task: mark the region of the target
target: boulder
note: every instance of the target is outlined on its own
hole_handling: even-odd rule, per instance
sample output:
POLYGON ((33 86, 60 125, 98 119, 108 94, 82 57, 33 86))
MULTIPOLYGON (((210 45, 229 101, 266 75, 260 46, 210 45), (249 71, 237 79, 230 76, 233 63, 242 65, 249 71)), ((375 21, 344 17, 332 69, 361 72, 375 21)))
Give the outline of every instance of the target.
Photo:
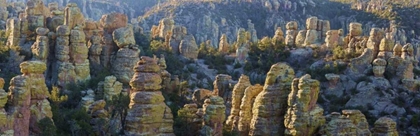
POLYGON ((133 28, 131 27, 123 27, 115 30, 112 35, 113 35, 113 39, 115 43, 116 43, 119 48, 123 48, 128 46, 132 46, 136 44, 136 42, 134 38, 133 28))

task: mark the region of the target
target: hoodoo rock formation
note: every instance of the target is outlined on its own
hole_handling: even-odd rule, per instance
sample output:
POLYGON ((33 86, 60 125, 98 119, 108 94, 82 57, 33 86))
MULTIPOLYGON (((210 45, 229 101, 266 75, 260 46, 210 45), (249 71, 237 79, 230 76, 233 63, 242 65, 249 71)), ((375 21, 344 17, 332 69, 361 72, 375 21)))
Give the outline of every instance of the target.
POLYGON ((287 98, 291 90, 291 85, 292 81, 295 76, 294 70, 291 67, 284 63, 277 63, 272 66, 270 70, 267 74, 263 91, 257 96, 253 105, 253 115, 250 126, 250 135, 280 135, 284 134, 285 128, 283 124, 284 122, 284 116, 287 111, 287 98))
POLYGON ((170 109, 164 102, 164 98, 160 90, 162 80, 160 74, 160 68, 157 63, 157 60, 152 58, 143 56, 134 68, 135 73, 133 77, 130 82, 131 89, 130 96, 130 103, 126 120, 126 124, 125 133, 128 135, 174 135, 172 126, 173 122, 173 117, 170 109))

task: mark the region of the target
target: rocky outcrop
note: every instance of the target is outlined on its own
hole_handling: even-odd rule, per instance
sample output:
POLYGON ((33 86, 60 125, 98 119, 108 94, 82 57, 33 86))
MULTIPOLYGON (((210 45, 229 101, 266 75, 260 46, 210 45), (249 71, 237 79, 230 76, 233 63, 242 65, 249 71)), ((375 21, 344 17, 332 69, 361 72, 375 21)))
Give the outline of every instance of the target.
POLYGON ((38 35, 35 42, 32 46, 31 48, 32 50, 33 58, 36 60, 42 61, 45 63, 47 62, 47 58, 49 54, 49 44, 47 35, 49 31, 47 28, 37 28, 36 31, 37 35, 38 35))
POLYGON ((278 27, 276 30, 274 35, 272 39, 272 43, 275 45, 284 43, 285 40, 284 35, 284 34, 281 27, 278 27))
POLYGON ((218 75, 217 75, 214 82, 213 83, 214 88, 213 93, 214 95, 222 97, 225 103, 226 107, 226 115, 230 115, 230 111, 232 106, 232 90, 230 86, 231 85, 231 81, 232 77, 228 75, 224 74, 220 74, 218 75))
POLYGON ((397 123, 392 119, 388 117, 380 117, 374 124, 374 128, 372 130, 372 135, 375 136, 397 136, 399 135, 396 126, 397 128, 397 123))
POLYGON ((108 76, 104 78, 106 79, 98 84, 98 90, 97 94, 103 94, 103 98, 106 100, 112 100, 114 96, 115 97, 119 95, 123 89, 123 84, 120 82, 116 80, 118 79, 114 76, 108 76))
POLYGON ((200 135, 203 136, 222 136, 223 134, 223 121, 224 123, 226 117, 225 114, 225 107, 224 102, 222 97, 217 96, 213 96, 205 100, 205 104, 203 106, 203 110, 204 114, 203 115, 203 126, 201 130, 200 131, 200 135))
POLYGON ((13 125, 14 135, 29 135, 30 133, 37 134, 41 133, 37 122, 45 118, 52 118, 52 114, 50 104, 47 99, 49 95, 48 89, 45 83, 45 79, 43 73, 46 69, 46 63, 39 61, 28 61, 20 64, 21 71, 23 74, 15 77, 11 80, 9 89, 10 101, 10 111, 7 111, 12 115, 13 121, 13 125))
POLYGON ((126 15, 121 13, 113 13, 109 14, 103 15, 99 22, 99 27, 103 28, 104 33, 102 35, 102 42, 103 46, 100 59, 101 61, 101 65, 105 68, 110 68, 111 66, 110 61, 111 63, 111 56, 118 48, 116 44, 114 43, 112 35, 115 30, 119 28, 126 27, 127 25, 128 19, 126 15))
POLYGON ((318 96, 320 89, 320 82, 316 80, 312 79, 310 75, 304 75, 303 77, 294 79, 292 85, 292 90, 288 98, 288 110, 285 116, 284 124, 286 128, 285 135, 302 136, 314 135, 321 126, 325 124, 325 118, 323 115, 323 109, 316 104, 318 96))
POLYGON ((170 108, 164 103, 164 98, 162 94, 159 90, 161 88, 161 84, 162 80, 160 74, 160 68, 157 63, 155 59, 143 56, 136 66, 134 68, 135 73, 133 77, 130 82, 131 89, 129 109, 126 117, 126 121, 125 134, 130 135, 174 135, 172 125, 173 124, 172 115, 170 108))
POLYGON ((89 53, 89 57, 88 57, 91 69, 91 72, 94 74, 98 74, 97 72, 101 71, 103 67, 102 68, 101 61, 101 56, 102 50, 104 45, 101 42, 101 37, 99 36, 99 32, 98 30, 94 30, 91 37, 90 38, 88 43, 89 53))
POLYGON ((73 28, 77 26, 81 27, 83 30, 85 20, 83 14, 80 9, 77 5, 76 3, 68 3, 65 9, 65 12, 64 25, 70 26, 68 27, 73 28))
POLYGON ((298 35, 298 23, 294 21, 290 22, 289 21, 286 25, 286 29, 287 29, 286 31, 285 44, 291 46, 291 45, 295 45, 296 36, 298 35))
POLYGON ((190 35, 186 35, 181 41, 179 45, 179 53, 184 57, 188 59, 196 60, 198 57, 198 46, 195 40, 194 36, 190 35))
POLYGON ((13 128, 13 117, 10 116, 5 109, 6 104, 8 101, 8 93, 2 88, 4 88, 4 84, 5 82, 3 78, 0 78, 0 135, 13 135, 14 131, 13 128))
POLYGON ((57 58, 57 60, 55 68, 53 71, 53 75, 55 75, 53 78, 52 82, 57 84, 58 86, 62 87, 66 87, 66 85, 70 83, 74 83, 76 78, 76 74, 74 70, 74 67, 72 63, 70 63, 70 48, 69 44, 70 37, 69 39, 70 34, 70 30, 68 26, 62 25, 56 28, 58 29, 56 30, 57 36, 55 50, 55 58, 57 58))
POLYGON ((378 58, 382 58, 386 60, 393 56, 393 49, 395 44, 394 43, 391 39, 383 38, 380 43, 379 48, 379 52, 377 56, 378 58))
POLYGON ((285 129, 283 124, 284 122, 284 116, 287 110, 287 97, 290 92, 291 88, 291 84, 294 77, 294 71, 291 67, 284 63, 277 63, 272 66, 270 70, 267 74, 263 91, 256 97, 253 107, 253 117, 251 121, 250 130, 249 135, 280 135, 284 134, 285 129))
MULTIPOLYGON (((180 26, 174 26, 170 34, 172 34, 173 35, 169 36, 169 41, 165 41, 165 42, 169 42, 167 46, 171 48, 174 53, 179 53, 179 45, 182 39, 187 35, 187 31, 186 27, 180 26)), ((167 40, 166 36, 165 39, 166 40, 167 40)), ((167 36, 168 38, 168 35, 167 36)))
POLYGON ((236 58, 235 62, 237 63, 244 64, 249 55, 248 55, 250 43, 250 36, 249 32, 246 32, 245 29, 241 28, 240 28, 237 33, 237 39, 235 47, 236 49, 236 58))
POLYGON ((124 27, 116 29, 113 33, 113 38, 115 42, 120 49, 116 52, 115 58, 112 59, 111 66, 112 72, 118 80, 124 84, 128 84, 129 83, 131 78, 134 74, 134 72, 132 69, 136 64, 139 60, 140 51, 135 44, 133 31, 131 26, 127 26, 129 27, 124 27))
POLYGON ((188 129, 188 134, 194 135, 198 135, 198 133, 201 128, 202 121, 196 121, 195 119, 199 118, 198 117, 196 113, 197 113, 198 109, 196 104, 185 104, 184 107, 179 110, 178 109, 178 114, 177 114, 179 119, 184 123, 186 124, 182 124, 188 127, 182 129, 188 129))
POLYGON ((238 131, 240 136, 248 136, 249 133, 251 120, 253 116, 253 111, 252 113, 253 105, 255 99, 259 93, 263 90, 263 86, 256 84, 257 85, 250 86, 245 89, 244 95, 242 98, 240 108, 238 126, 238 131))
POLYGON ((88 51, 89 51, 87 46, 86 43, 85 35, 81 28, 77 26, 71 30, 70 37, 70 61, 73 65, 76 76, 76 81, 81 82, 82 82, 86 81, 90 79, 90 64, 88 58, 88 51))
POLYGON ((245 89, 251 85, 250 80, 249 82, 249 77, 245 75, 241 75, 238 82, 234 87, 232 92, 232 101, 231 103, 232 105, 230 114, 226 122, 226 125, 229 126, 229 129, 237 131, 238 129, 239 114, 240 110, 241 103, 245 93, 245 89))
POLYGON ((372 66, 373 72, 376 78, 377 77, 383 77, 383 75, 385 71, 387 63, 385 59, 377 58, 379 59, 375 59, 372 63, 372 66))
POLYGON ((372 62, 374 58, 373 57, 373 51, 371 49, 365 48, 363 54, 356 58, 351 59, 349 65, 349 70, 355 74, 363 74, 368 72, 364 71, 369 67, 371 66, 371 62, 372 62))
POLYGON ((198 106, 202 106, 204 104, 204 100, 210 97, 211 95, 212 97, 213 92, 209 90, 205 89, 199 89, 195 90, 193 94, 192 99, 198 106))
POLYGON ((109 120, 108 117, 109 115, 107 110, 105 110, 105 107, 106 103, 104 100, 101 100, 93 102, 87 111, 88 115, 91 117, 90 124, 92 127, 96 135, 104 135, 105 131, 102 130, 106 130, 108 125, 109 120))
POLYGON ((328 123, 323 126, 319 132, 319 134, 324 135, 371 135, 371 132, 369 131, 368 124, 365 117, 360 111, 356 110, 343 110, 343 115, 340 115, 340 113, 334 112, 327 116, 328 123))
POLYGON ((330 30, 326 32, 326 36, 325 41, 326 45, 329 49, 333 49, 338 46, 343 44, 343 38, 339 35, 339 31, 337 30, 330 30))
POLYGON ((99 22, 99 26, 103 28, 106 33, 111 34, 115 30, 122 27, 126 27, 127 26, 128 18, 125 14, 119 13, 112 13, 104 15, 103 15, 99 22))
POLYGON ((219 52, 223 54, 229 53, 230 47, 229 43, 228 42, 227 38, 225 34, 223 34, 220 39, 219 45, 218 48, 219 52))
POLYGON ((372 50, 374 55, 377 55, 379 52, 379 47, 381 43, 381 41, 385 36, 385 35, 384 31, 378 28, 372 28, 370 32, 368 41, 367 42, 367 46, 366 44, 367 48, 368 48, 372 50))

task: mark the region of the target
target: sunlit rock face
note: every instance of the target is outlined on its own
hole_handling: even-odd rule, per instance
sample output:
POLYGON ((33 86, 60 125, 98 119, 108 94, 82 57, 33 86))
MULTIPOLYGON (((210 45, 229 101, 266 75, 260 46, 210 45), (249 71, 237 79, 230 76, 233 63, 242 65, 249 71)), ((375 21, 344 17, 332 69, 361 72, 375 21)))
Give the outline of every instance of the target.
POLYGON ((205 104, 203 106, 203 113, 204 111, 203 118, 203 126, 201 130, 200 131, 200 135, 205 136, 210 136, 208 135, 217 136, 222 136, 223 134, 223 125, 226 117, 225 114, 225 107, 224 102, 222 97, 216 96, 211 96, 211 97, 205 100, 205 104))
POLYGON ((239 115, 241 103, 243 98, 245 94, 245 89, 251 85, 250 80, 249 82, 249 77, 245 75, 242 75, 239 80, 237 84, 235 86, 233 90, 232 97, 232 103, 231 101, 232 106, 231 109, 230 114, 227 121, 226 120, 226 125, 230 127, 231 130, 238 130, 239 115))

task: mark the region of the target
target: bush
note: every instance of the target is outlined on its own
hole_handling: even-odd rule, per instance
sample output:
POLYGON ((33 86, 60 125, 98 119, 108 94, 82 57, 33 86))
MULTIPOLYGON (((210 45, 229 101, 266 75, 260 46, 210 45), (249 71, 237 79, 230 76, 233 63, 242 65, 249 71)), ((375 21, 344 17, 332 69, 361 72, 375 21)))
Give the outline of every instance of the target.
POLYGON ((39 120, 37 124, 41 131, 42 132, 38 135, 41 136, 56 136, 56 132, 57 130, 56 125, 55 127, 54 123, 51 118, 45 117, 47 118, 44 118, 40 120, 39 120))

